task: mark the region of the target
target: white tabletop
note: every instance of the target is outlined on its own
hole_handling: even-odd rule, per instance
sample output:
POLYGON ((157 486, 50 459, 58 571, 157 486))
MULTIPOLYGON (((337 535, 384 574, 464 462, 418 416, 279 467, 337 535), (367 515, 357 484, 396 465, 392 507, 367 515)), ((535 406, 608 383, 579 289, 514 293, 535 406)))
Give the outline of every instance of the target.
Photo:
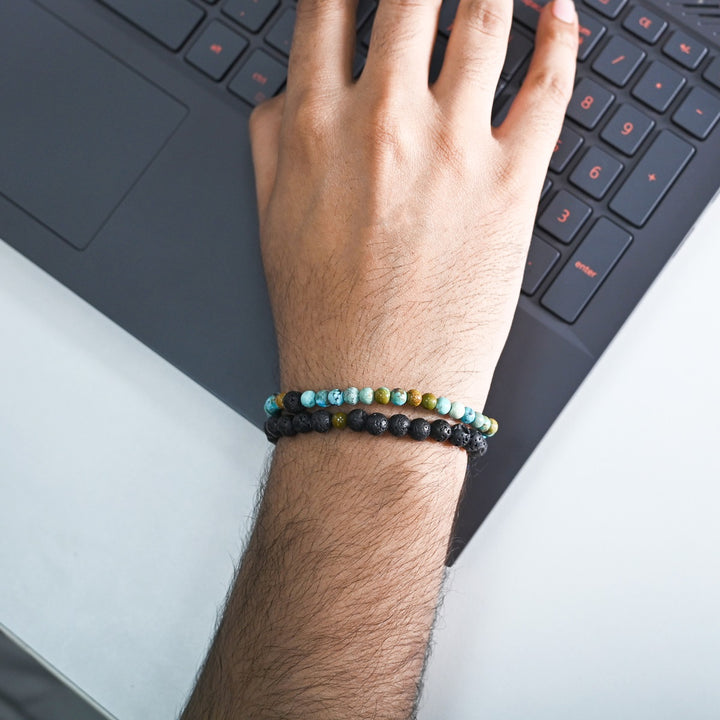
MULTIPOLYGON (((451 575, 435 638, 420 719, 473 719, 716 718, 720 707, 720 471, 718 422, 720 329, 716 278, 720 262, 720 202, 716 202, 635 312, 459 560, 451 575)), ((200 662, 242 546, 267 452, 263 434, 4 244, 0 242, 0 404, 0 622, 121 720, 175 718, 200 662)))

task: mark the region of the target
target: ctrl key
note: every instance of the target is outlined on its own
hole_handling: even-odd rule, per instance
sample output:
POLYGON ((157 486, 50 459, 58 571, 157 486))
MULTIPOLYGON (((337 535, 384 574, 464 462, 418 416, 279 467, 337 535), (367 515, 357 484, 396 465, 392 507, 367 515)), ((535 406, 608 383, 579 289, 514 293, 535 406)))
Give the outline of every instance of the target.
POLYGON ((261 50, 255 50, 232 80, 228 87, 231 92, 244 100, 251 105, 255 106, 275 95, 285 82, 287 71, 285 66, 261 50))
POLYGON ((605 218, 599 218, 584 240, 561 271, 541 300, 542 305, 568 323, 574 322, 632 241, 632 236, 613 222, 605 218))

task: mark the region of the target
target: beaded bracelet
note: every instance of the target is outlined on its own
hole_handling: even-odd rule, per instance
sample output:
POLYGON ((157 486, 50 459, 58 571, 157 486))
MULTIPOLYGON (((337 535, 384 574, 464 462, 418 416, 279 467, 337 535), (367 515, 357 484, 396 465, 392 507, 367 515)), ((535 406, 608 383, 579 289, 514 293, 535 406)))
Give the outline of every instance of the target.
POLYGON ((498 429, 498 423, 494 418, 490 418, 459 402, 450 400, 443 396, 438 397, 431 393, 421 393, 417 389, 405 390, 398 388, 391 390, 386 387, 381 387, 375 390, 369 387, 362 388, 350 387, 345 389, 293 391, 270 395, 265 402, 264 409, 268 416, 279 415, 283 409, 291 413, 297 413, 314 407, 325 408, 332 406, 353 405, 360 403, 367 405, 374 403, 400 406, 407 405, 436 411, 440 415, 447 415, 481 431, 487 438, 495 435, 498 429))
POLYGON ((293 414, 272 415, 265 422, 264 429, 267 439, 274 444, 282 437, 290 437, 300 434, 312 432, 326 433, 332 428, 340 430, 347 428, 357 432, 365 431, 374 436, 379 436, 387 431, 395 437, 407 436, 418 441, 429 439, 447 443, 466 450, 468 454, 482 456, 487 452, 487 440, 482 432, 463 423, 451 424, 441 418, 432 422, 422 418, 410 419, 402 413, 389 416, 379 413, 367 413, 359 407, 347 413, 340 412, 332 413, 323 409, 312 412, 303 411, 293 414))

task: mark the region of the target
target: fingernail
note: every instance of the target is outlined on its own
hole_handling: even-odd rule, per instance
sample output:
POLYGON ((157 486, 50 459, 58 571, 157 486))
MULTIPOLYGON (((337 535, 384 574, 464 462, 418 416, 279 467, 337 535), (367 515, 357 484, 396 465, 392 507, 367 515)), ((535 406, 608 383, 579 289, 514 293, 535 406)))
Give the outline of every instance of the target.
POLYGON ((552 10, 554 16, 558 19, 569 24, 575 24, 576 14, 573 0, 554 0, 552 10))

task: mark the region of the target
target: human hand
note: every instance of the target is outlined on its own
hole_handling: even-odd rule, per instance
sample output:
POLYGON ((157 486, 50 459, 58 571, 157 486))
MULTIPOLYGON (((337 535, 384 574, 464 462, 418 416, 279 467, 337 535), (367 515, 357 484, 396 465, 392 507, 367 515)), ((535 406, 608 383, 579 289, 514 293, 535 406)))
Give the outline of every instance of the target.
POLYGON ((437 27, 440 0, 380 0, 365 69, 355 83, 351 69, 355 36, 355 3, 339 0, 299 0, 286 92, 254 110, 250 123, 264 263, 278 338, 282 389, 316 389, 355 385, 412 387, 445 395, 481 410, 515 310, 540 191, 573 86, 578 33, 576 14, 570 0, 556 0, 541 13, 532 65, 507 118, 497 130, 490 127, 493 96, 504 60, 512 14, 511 0, 461 0, 439 79, 428 86, 429 64, 437 27))

